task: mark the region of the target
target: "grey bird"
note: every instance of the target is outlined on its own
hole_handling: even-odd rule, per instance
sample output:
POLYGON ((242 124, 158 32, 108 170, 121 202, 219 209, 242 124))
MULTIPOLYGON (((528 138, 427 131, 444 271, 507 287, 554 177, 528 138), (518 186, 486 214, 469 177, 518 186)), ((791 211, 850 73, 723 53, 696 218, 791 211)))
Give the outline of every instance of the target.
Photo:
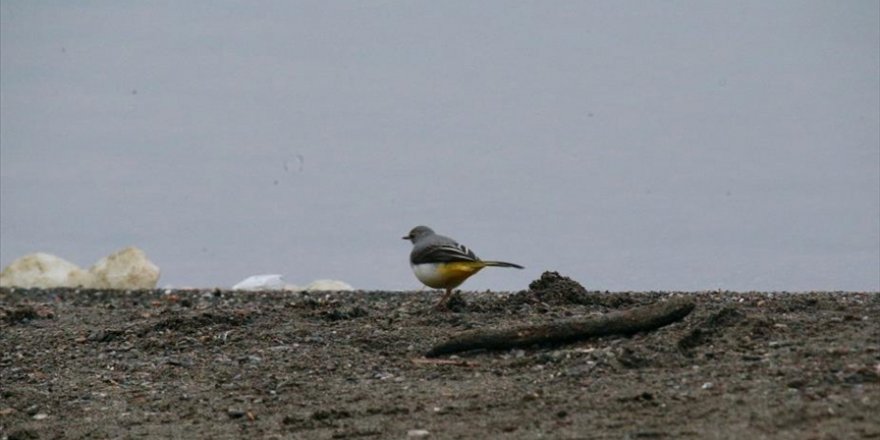
POLYGON ((409 240, 414 244, 410 257, 410 264, 417 279, 429 287, 447 290, 435 308, 444 308, 454 288, 459 286, 468 278, 486 267, 508 267, 520 269, 525 268, 517 264, 500 261, 484 261, 477 257, 474 252, 450 238, 436 233, 430 228, 426 226, 416 226, 403 239, 409 240))

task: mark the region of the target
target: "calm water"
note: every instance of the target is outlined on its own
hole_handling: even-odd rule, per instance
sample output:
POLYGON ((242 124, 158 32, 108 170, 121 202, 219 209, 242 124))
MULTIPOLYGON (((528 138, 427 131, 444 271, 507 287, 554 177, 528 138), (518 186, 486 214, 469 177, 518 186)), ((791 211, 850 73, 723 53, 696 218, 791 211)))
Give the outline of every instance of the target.
POLYGON ((408 266, 409 243, 399 237, 423 223, 470 246, 482 257, 517 262, 527 270, 488 269, 463 285, 469 289, 517 290, 546 270, 556 270, 596 289, 880 290, 880 35, 876 2, 833 4, 820 2, 652 3, 633 5, 606 3, 547 4, 498 2, 386 3, 146 4, 115 3, 76 5, 5 1, 0 6, 0 87, 0 265, 37 250, 56 254, 84 266, 126 245, 140 246, 163 271, 161 286, 229 286, 254 273, 280 273, 294 285, 331 277, 365 289, 418 289, 408 266))

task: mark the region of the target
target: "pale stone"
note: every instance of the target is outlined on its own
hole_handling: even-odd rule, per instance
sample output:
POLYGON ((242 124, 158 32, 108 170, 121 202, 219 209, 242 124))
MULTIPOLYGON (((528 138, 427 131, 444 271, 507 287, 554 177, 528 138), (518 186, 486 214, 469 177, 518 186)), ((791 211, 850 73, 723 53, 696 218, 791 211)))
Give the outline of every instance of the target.
POLYGON ((94 282, 94 276, 76 265, 52 254, 44 253, 34 253, 22 257, 14 261, 0 272, 0 287, 44 288, 55 287, 91 287, 94 282))
POLYGON ((318 279, 301 288, 301 290, 308 291, 351 291, 355 289, 352 286, 342 281, 325 279, 318 279))
POLYGON ((95 280, 93 287, 98 288, 123 289, 152 289, 156 287, 160 274, 159 268, 148 260, 144 251, 135 247, 127 247, 101 259, 92 266, 89 271, 93 276, 95 280))

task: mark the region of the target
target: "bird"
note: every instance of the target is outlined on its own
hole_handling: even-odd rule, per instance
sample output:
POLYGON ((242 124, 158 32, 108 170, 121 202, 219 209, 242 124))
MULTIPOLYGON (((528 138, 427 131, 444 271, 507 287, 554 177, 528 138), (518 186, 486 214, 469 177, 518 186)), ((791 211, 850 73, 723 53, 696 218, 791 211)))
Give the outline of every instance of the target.
POLYGON ((445 289, 445 293, 434 309, 440 309, 444 308, 454 288, 458 287, 468 278, 486 267, 503 267, 525 269, 522 265, 501 261, 488 261, 479 259, 473 251, 451 238, 437 234, 428 226, 417 226, 401 239, 412 241, 413 247, 410 257, 410 264, 417 279, 428 287, 440 289, 445 289))

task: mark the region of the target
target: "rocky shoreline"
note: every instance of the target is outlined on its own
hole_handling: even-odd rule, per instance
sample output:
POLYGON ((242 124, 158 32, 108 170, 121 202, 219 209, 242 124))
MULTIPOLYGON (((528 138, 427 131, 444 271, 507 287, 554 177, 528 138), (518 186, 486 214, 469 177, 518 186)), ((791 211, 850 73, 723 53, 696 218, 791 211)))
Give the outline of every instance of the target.
POLYGON ((176 290, 0 289, 0 439, 53 438, 474 438, 480 436, 515 438, 880 438, 880 293, 591 292, 559 274, 547 273, 527 290, 511 293, 456 293, 447 313, 434 312, 435 292, 236 292, 225 290, 176 290), (594 316, 683 297, 696 303, 692 313, 680 321, 648 332, 502 350, 479 350, 429 359, 422 356, 435 344, 455 334, 485 328, 503 328, 594 316))

